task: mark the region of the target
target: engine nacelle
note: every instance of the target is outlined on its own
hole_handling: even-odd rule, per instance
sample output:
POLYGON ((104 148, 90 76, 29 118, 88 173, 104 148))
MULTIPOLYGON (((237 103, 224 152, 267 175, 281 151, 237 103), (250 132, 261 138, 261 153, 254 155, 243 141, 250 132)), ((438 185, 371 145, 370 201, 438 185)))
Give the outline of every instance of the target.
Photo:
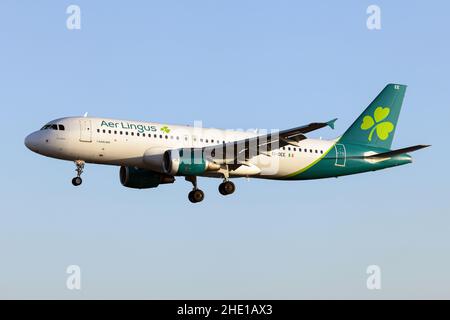
POLYGON ((163 163, 163 169, 165 174, 172 175, 180 175, 184 176, 189 175, 199 175, 204 173, 207 171, 216 171, 220 170, 220 165, 205 159, 202 149, 187 148, 183 149, 168 150, 164 152, 163 163))
POLYGON ((175 177, 163 174, 133 167, 126 167, 122 166, 120 169, 120 181, 122 185, 129 188, 142 189, 151 188, 155 188, 159 186, 159 184, 166 184, 175 182, 175 177))
POLYGON ((143 157, 143 161, 145 165, 148 169, 156 172, 165 173, 163 165, 164 152, 168 149, 166 148, 154 147, 147 150, 146 150, 143 157))

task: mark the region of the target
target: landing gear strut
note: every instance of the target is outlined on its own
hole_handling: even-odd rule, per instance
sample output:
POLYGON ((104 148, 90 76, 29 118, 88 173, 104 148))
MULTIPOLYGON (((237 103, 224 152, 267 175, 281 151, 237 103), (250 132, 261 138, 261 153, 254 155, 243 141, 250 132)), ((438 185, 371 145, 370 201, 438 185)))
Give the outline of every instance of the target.
POLYGON ((74 186, 78 186, 82 184, 81 174, 83 173, 85 162, 81 160, 77 160, 76 162, 75 160, 77 176, 72 179, 72 183, 74 186))
POLYGON ((223 195, 229 195, 235 192, 235 187, 234 183, 226 179, 219 185, 219 192, 223 195))
POLYGON ((201 190, 197 188, 197 177, 195 176, 186 176, 185 179, 193 184, 193 190, 188 194, 188 198, 192 203, 196 203, 201 202, 204 198, 204 192, 201 190))

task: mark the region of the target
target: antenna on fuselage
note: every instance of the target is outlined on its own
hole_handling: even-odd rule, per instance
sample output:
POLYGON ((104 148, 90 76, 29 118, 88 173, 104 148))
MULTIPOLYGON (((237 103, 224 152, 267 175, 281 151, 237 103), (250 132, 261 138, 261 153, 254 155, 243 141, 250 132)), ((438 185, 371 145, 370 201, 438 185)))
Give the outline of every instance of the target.
POLYGON ((85 118, 88 116, 88 112, 84 112, 86 113, 82 116, 85 118))

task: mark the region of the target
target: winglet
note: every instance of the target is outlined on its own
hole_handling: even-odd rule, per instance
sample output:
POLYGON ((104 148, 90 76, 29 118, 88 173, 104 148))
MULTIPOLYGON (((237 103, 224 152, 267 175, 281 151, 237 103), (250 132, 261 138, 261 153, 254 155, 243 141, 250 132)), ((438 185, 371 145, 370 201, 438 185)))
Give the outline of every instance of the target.
POLYGON ((335 122, 339 119, 337 118, 334 119, 327 122, 326 123, 330 128, 334 129, 335 127, 335 122))

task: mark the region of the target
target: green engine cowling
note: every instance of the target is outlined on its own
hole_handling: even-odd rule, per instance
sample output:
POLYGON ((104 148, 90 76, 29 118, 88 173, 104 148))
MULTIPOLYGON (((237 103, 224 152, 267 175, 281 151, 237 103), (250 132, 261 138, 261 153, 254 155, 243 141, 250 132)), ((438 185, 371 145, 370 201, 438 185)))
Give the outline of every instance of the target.
POLYGON ((166 184, 175 182, 175 177, 171 176, 133 167, 128 167, 122 166, 120 169, 120 181, 123 186, 130 188, 139 189, 155 188, 162 184, 166 184))
POLYGON ((179 175, 183 176, 196 175, 200 175, 208 171, 216 171, 220 169, 220 165, 210 161, 205 158, 204 154, 200 148, 196 149, 194 148, 185 148, 183 149, 168 150, 164 153, 163 162, 163 168, 165 173, 169 175, 179 175))

